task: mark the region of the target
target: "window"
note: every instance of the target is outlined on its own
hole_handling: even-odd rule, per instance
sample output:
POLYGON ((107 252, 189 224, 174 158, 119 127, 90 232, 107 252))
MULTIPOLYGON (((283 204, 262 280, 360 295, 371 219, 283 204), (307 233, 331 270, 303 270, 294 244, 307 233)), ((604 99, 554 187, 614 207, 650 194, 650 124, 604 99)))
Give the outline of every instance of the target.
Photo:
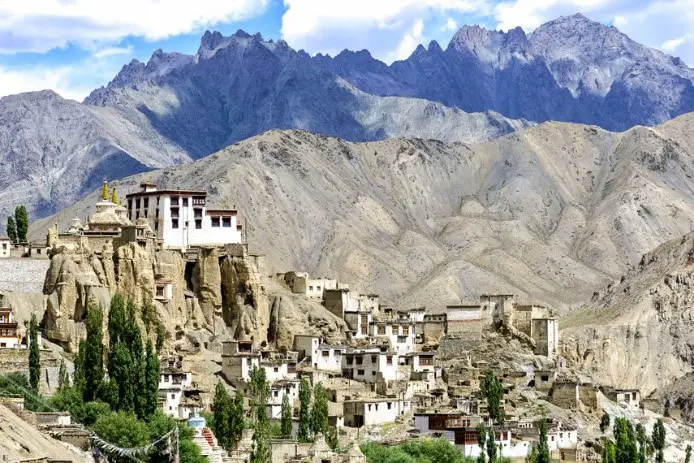
POLYGON ((137 220, 140 216, 140 212, 138 211, 136 211, 136 218, 137 220))
POLYGON ((231 218, 229 217, 226 217, 222 218, 222 226, 226 228, 232 227, 231 226, 231 218))
POLYGON ((159 297, 163 297, 164 295, 164 287, 158 285, 156 288, 156 296, 159 297))
POLYGON ((220 227, 220 218, 218 217, 212 217, 211 220, 211 226, 217 228, 215 227, 220 227))
POLYGON ((313 290, 313 286, 309 286, 309 290, 312 291, 313 290))
POLYGON ((177 218, 173 218, 175 219, 172 219, 172 228, 174 229, 178 229, 179 227, 179 222, 177 218))
POLYGON ((155 211, 155 218, 158 218, 159 216, 159 209, 158 207, 155 211))
POLYGON ((183 207, 188 207, 188 198, 184 198, 182 199, 183 203, 183 207))
POLYGON ((171 217, 174 218, 179 218, 179 208, 177 207, 172 207, 170 211, 171 213, 171 217))
POLYGON ((39 249, 41 248, 37 249, 37 254, 39 254, 40 256, 41 252, 41 249, 39 249))
POLYGON ((177 197, 171 197, 171 205, 174 206, 178 206, 179 204, 179 198, 177 197))
POLYGON ((325 350, 323 350, 322 353, 322 357, 329 357, 329 351, 325 350))
POLYGON ((7 243, 3 243, 2 247, 4 251, 5 250, 7 249, 7 243))
POLYGON ((128 209, 132 209, 132 199, 128 199, 128 209))
POLYGON ((356 364, 358 365, 362 365, 363 363, 363 357, 361 356, 357 357, 356 358, 356 364))
POLYGON ((371 404, 368 404, 368 410, 371 411, 371 404))
POLYGON ((144 212, 143 217, 146 218, 148 217, 148 210, 145 209, 144 212))
POLYGON ((371 362, 372 364, 377 362, 377 356, 375 355, 371 355, 371 362))
POLYGON ((171 395, 171 399, 175 399, 175 394, 172 393, 171 395))
POLYGON ((144 208, 148 208, 149 204, 149 198, 144 198, 143 202, 144 204, 144 208))
POLYGON ((387 407, 389 411, 392 407, 392 403, 391 402, 387 402, 387 407))
POLYGON ((274 393, 274 397, 278 397, 279 393, 279 391, 275 390, 274 393))
POLYGON ((202 218, 202 209, 197 208, 195 209, 194 210, 194 218, 202 218))
POLYGON ((541 378, 542 382, 543 380, 544 382, 549 381, 549 376, 547 375, 542 375, 541 378))
POLYGON ((352 365, 353 363, 353 357, 347 357, 347 363, 348 365, 352 365))
POLYGON ((409 334, 409 325, 404 325, 402 328, 402 333, 404 336, 408 336, 409 334))
POLYGON ((200 219, 196 219, 195 222, 195 228, 198 229, 202 229, 202 220, 200 219))
POLYGON ((392 365, 393 361, 393 357, 392 356, 388 356, 386 357, 387 363, 387 365, 392 365))
POLYGON ((193 197, 193 205, 205 205, 205 198, 203 197, 193 197))
POLYGON ((365 372, 365 370, 361 369, 363 370, 358 370, 357 373, 358 375, 362 375, 363 376, 365 372))
POLYGON ((385 335, 386 331, 385 326, 383 325, 379 325, 378 328, 378 335, 385 335))
POLYGON ((136 202, 136 209, 139 209, 140 208, 141 202, 140 198, 137 198, 135 204, 136 202))

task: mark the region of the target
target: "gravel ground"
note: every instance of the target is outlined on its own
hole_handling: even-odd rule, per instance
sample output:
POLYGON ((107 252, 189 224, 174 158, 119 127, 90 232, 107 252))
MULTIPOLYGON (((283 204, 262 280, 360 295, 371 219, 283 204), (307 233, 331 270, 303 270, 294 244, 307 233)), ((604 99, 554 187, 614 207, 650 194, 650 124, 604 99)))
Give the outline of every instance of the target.
POLYGON ((4 259, 0 259, 0 291, 5 290, 33 293, 42 293, 42 289, 45 276, 50 264, 50 260, 46 259, 16 258, 8 258, 4 259))

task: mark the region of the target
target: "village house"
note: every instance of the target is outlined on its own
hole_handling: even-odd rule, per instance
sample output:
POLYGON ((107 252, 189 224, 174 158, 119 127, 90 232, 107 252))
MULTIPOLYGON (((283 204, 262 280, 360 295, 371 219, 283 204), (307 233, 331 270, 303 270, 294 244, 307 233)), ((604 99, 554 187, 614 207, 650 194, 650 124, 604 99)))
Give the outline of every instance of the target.
POLYGON ((557 370, 547 370, 539 369, 534 371, 534 386, 536 390, 544 392, 548 392, 551 388, 557 376, 557 370))
POLYGON ((130 222, 144 218, 156 237, 163 241, 164 247, 184 250, 190 247, 203 246, 218 246, 242 243, 244 239, 242 226, 238 221, 237 211, 233 209, 213 209, 207 207, 207 192, 165 189, 159 190, 153 183, 145 182, 141 185, 141 191, 127 195, 127 212, 130 222))
POLYGON ((16 348, 21 346, 21 338, 18 334, 18 324, 14 317, 12 308, 6 307, 0 309, 0 348, 16 348))
POLYGON ((342 354, 346 351, 346 347, 339 345, 331 345, 323 344, 321 339, 315 336, 303 335, 295 335, 294 340, 294 348, 298 355, 298 362, 308 364, 315 370, 337 373, 342 372, 342 354))
POLYGON ((158 388, 159 392, 159 401, 164 413, 177 419, 186 420, 204 409, 200 395, 201 391, 193 386, 192 373, 181 370, 181 359, 167 359, 167 364, 160 370, 160 379, 158 388))
POLYGON ((384 321, 372 321, 370 325, 371 329, 370 333, 372 338, 379 339, 386 339, 392 349, 396 351, 401 356, 414 352, 416 339, 415 334, 415 327, 414 323, 410 321, 409 318, 403 319, 384 321))
POLYGON ((302 294, 307 298, 316 300, 321 303, 324 298, 324 293, 326 290, 349 289, 349 285, 344 283, 337 282, 337 280, 323 277, 321 278, 311 278, 307 272, 292 272, 294 271, 278 275, 283 277, 284 281, 294 294, 302 294))
POLYGON ((270 394, 267 406, 267 416, 271 419, 280 419, 281 417, 282 404, 285 396, 287 396, 290 407, 293 407, 298 397, 299 385, 299 380, 293 379, 295 380, 281 380, 272 382, 270 388, 270 394))
POLYGON ((398 379, 398 353, 391 351, 386 351, 376 348, 369 348, 367 349, 360 349, 348 350, 346 354, 342 356, 342 376, 349 379, 374 383, 380 380, 391 381, 398 379))
POLYGON ((223 342, 222 365, 222 375, 233 385, 237 387, 239 383, 247 383, 250 379, 250 373, 254 367, 259 368, 261 355, 257 350, 253 349, 252 342, 239 341, 223 342))
POLYGON ((343 409, 344 421, 344 425, 348 427, 357 427, 377 425, 395 422, 398 417, 409 411, 410 407, 410 401, 389 397, 378 397, 374 398, 366 398, 350 400, 345 400, 343 409))
POLYGON ((338 289, 325 290, 323 304, 330 312, 344 320, 350 329, 350 334, 352 338, 357 339, 364 338, 369 336, 369 328, 374 318, 374 312, 378 311, 379 305, 379 296, 374 294, 360 294, 357 296, 352 295, 349 289, 342 288, 338 289))
POLYGON ((12 253, 13 244, 11 240, 6 236, 0 236, 0 258, 7 258, 11 257, 12 253))
POLYGON ((600 389, 606 397, 614 402, 626 404, 635 407, 640 407, 641 401, 641 395, 639 389, 617 389, 609 387, 604 387, 600 389))

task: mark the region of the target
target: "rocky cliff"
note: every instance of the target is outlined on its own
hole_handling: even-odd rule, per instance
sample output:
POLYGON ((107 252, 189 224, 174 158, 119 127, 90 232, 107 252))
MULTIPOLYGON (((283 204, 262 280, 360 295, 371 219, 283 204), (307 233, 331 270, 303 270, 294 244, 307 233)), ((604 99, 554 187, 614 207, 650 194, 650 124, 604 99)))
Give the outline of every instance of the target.
POLYGON ((572 363, 603 384, 622 388, 629 387, 640 388, 644 396, 659 388, 666 388, 674 380, 694 371, 694 347, 691 340, 694 336, 694 240, 694 234, 690 234, 668 242, 645 254, 637 265, 618 280, 592 295, 594 300, 561 322, 564 353, 572 363))
POLYGON ((274 283, 270 292, 266 288, 267 277, 261 274, 262 265, 261 258, 237 252, 233 254, 222 253, 216 248, 202 248, 196 257, 186 256, 178 251, 157 249, 149 243, 145 246, 129 242, 113 251, 108 244, 100 252, 70 253, 63 249, 57 250, 51 261, 44 285, 46 308, 43 321, 47 338, 60 344, 73 353, 84 333, 83 322, 90 304, 98 304, 108 309, 111 296, 117 292, 133 300, 140 308, 152 303, 154 309, 154 322, 163 324, 166 330, 168 346, 173 347, 187 343, 186 334, 202 330, 218 340, 254 340, 259 343, 270 342, 279 347, 291 347, 294 334, 298 332, 317 334, 332 339, 341 339, 345 330, 344 323, 317 304, 296 304, 291 301, 296 298, 285 288, 274 283), (155 295, 157 285, 171 284, 172 295, 170 299, 155 295))

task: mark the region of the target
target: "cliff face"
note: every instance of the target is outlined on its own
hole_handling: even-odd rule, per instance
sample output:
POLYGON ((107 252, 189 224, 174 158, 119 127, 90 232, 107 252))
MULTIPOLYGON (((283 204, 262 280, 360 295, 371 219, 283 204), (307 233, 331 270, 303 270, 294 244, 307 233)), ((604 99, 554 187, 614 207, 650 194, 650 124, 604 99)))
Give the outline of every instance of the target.
POLYGON ((156 249, 152 246, 130 243, 113 250, 107 245, 100 254, 74 254, 61 250, 53 256, 44 284, 45 306, 44 322, 47 338, 62 345, 70 352, 75 352, 84 331, 83 323, 90 303, 96 303, 108 309, 111 297, 117 290, 127 299, 133 299, 140 308, 150 302, 154 307, 154 322, 163 324, 166 330, 168 346, 173 347, 185 342, 186 331, 205 330, 223 340, 240 339, 274 343, 278 346, 291 347, 294 333, 307 333, 320 335, 332 340, 340 339, 346 329, 344 322, 331 314, 320 305, 309 301, 296 301, 297 297, 262 276, 258 258, 242 253, 222 254, 215 248, 200 249, 197 258, 189 259, 178 251, 156 249), (171 284, 172 293, 169 299, 156 296, 156 286, 171 284), (271 292, 265 289, 268 283, 273 284, 271 292))

